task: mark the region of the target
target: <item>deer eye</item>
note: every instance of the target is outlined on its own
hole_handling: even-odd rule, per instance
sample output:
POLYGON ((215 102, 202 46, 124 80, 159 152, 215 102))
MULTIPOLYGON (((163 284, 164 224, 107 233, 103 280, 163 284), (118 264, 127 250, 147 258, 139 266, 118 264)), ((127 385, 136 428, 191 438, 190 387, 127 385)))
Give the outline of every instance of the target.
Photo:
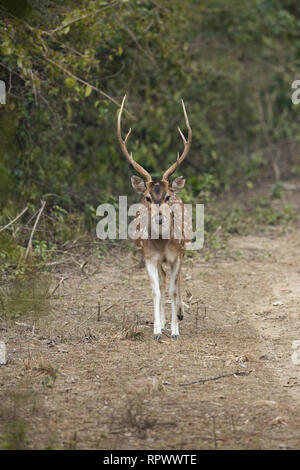
POLYGON ((151 203, 151 197, 149 196, 144 197, 146 198, 146 201, 151 203))
POLYGON ((170 197, 168 194, 165 198, 165 202, 169 201, 170 197))

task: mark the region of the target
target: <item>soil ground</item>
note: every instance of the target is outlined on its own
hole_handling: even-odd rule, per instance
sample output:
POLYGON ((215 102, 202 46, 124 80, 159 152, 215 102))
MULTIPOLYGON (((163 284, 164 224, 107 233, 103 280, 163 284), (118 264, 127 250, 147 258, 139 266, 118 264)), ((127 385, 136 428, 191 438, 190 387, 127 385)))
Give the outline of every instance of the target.
POLYGON ((207 260, 203 256, 187 257, 183 265, 182 288, 187 306, 180 327, 181 338, 173 341, 167 333, 161 342, 153 342, 152 301, 146 271, 131 253, 91 260, 83 271, 70 266, 58 266, 53 274, 53 286, 65 278, 50 299, 51 312, 37 321, 34 328, 24 323, 4 326, 0 334, 8 349, 8 364, 0 369, 1 416, 0 429, 7 442, 2 445, 39 449, 51 448, 84 449, 300 449, 300 348, 295 341, 300 340, 300 241, 297 225, 287 229, 280 227, 263 233, 231 237, 228 252, 207 260))

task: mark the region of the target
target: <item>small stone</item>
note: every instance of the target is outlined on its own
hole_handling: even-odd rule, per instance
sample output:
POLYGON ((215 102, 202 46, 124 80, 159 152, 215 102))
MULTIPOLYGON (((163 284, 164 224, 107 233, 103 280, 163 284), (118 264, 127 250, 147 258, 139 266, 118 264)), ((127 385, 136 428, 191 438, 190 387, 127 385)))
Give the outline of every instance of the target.
POLYGON ((0 341, 0 365, 5 365, 7 364, 6 355, 6 346, 4 342, 2 341, 0 341))
POLYGON ((276 359, 274 355, 270 355, 266 354, 267 355, 263 355, 258 358, 261 360, 267 360, 271 361, 276 359))

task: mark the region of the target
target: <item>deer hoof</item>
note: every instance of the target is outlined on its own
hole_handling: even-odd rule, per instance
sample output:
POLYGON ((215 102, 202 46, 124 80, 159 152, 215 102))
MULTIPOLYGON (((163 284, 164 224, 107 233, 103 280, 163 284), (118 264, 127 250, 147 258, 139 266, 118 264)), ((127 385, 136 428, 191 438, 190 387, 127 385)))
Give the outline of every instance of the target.
POLYGON ((178 339, 179 337, 179 335, 173 334, 171 336, 172 339, 178 339))
POLYGON ((183 319, 183 314, 178 314, 177 317, 179 321, 182 321, 183 319))
POLYGON ((154 340, 157 341, 161 340, 161 335, 159 334, 155 335, 154 336, 154 340))

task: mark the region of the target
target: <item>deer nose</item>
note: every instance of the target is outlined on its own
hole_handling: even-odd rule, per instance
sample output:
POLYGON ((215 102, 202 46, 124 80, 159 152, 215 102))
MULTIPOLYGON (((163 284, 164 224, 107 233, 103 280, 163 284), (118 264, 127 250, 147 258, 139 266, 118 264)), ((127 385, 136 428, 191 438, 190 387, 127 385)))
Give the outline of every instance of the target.
POLYGON ((156 224, 160 224, 160 225, 164 223, 166 219, 166 217, 165 216, 160 214, 156 214, 154 218, 156 224))

